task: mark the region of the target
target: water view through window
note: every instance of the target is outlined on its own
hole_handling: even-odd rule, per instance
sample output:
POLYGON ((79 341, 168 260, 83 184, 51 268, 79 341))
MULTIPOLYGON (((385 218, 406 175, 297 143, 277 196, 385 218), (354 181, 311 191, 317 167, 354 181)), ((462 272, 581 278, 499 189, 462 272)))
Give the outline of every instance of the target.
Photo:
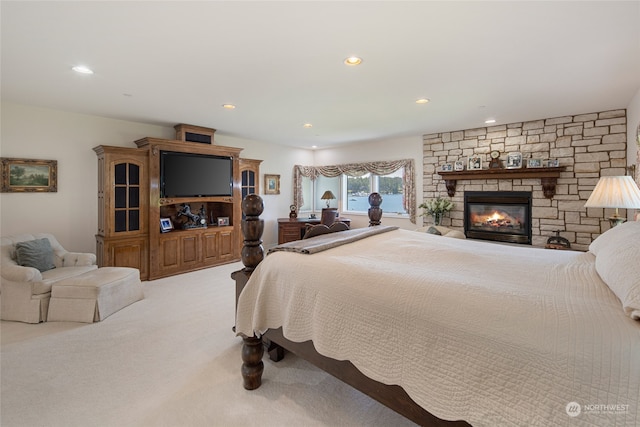
MULTIPOLYGON (((382 194, 383 201, 380 207, 382 207, 383 213, 406 213, 403 207, 403 194, 382 194)), ((349 196, 348 205, 348 211, 356 211, 367 212, 369 208, 368 196, 353 195, 349 196)))

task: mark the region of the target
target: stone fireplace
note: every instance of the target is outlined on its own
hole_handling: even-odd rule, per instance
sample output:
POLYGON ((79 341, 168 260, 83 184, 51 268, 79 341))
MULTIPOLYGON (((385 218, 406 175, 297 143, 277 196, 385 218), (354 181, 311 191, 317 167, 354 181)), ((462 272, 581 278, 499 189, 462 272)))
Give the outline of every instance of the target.
POLYGON ((532 209, 532 192, 468 191, 464 195, 464 225, 465 235, 469 238, 524 244, 532 244, 532 237, 531 215, 532 209))
POLYGON ((439 197, 449 197, 455 205, 442 225, 462 231, 465 225, 464 196, 467 192, 479 191, 512 192, 531 192, 532 200, 530 226, 531 230, 530 245, 544 247, 549 237, 555 236, 556 230, 571 243, 572 249, 587 250, 593 239, 609 228, 608 216, 611 210, 599 208, 585 208, 586 201, 601 176, 626 175, 627 130, 626 110, 611 110, 476 128, 423 135, 423 200, 439 197), (458 177, 453 196, 451 187, 439 173, 443 170, 443 165, 466 164, 468 159, 473 156, 482 158, 482 170, 489 170, 490 151, 499 151, 504 171, 508 154, 516 152, 521 153, 523 161, 522 170, 527 171, 528 159, 554 159, 563 168, 560 172, 554 194, 550 196, 542 177, 490 176, 480 179, 475 176, 470 178, 458 177))

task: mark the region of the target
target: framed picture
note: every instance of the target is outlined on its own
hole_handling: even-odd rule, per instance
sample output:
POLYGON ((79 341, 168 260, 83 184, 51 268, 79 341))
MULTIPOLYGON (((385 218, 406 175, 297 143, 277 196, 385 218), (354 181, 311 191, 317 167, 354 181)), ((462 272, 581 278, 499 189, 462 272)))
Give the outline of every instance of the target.
POLYGON ((454 162, 454 170, 457 171, 463 171, 464 169, 464 161, 460 160, 454 162))
POLYGON ((522 167, 522 154, 519 152, 512 152, 514 153, 509 153, 507 156, 507 161, 506 168, 509 169, 517 169, 522 167))
POLYGON ((527 160, 527 168, 539 168, 543 167, 543 159, 531 158, 527 160))
POLYGON ((229 224, 229 217, 218 217, 217 220, 218 226, 228 226, 229 224))
POLYGON ((57 160, 40 160, 28 159, 6 158, 0 158, 2 170, 2 185, 1 192, 57 192, 57 160))
POLYGON ((174 227, 172 222, 170 218, 160 218, 160 228, 163 233, 173 230, 174 227))
POLYGON ((481 170, 482 168, 482 157, 475 155, 476 156, 472 156, 468 157, 468 164, 467 169, 470 170, 481 170))
POLYGON ((441 171, 446 172, 454 171, 453 170, 453 165, 450 163, 446 163, 441 166, 441 171))
POLYGON ((559 163, 558 159, 550 159, 546 161, 546 167, 559 167, 559 163))
POLYGON ((264 187, 264 194, 280 194, 280 175, 269 174, 265 174, 264 177, 265 184, 264 187))

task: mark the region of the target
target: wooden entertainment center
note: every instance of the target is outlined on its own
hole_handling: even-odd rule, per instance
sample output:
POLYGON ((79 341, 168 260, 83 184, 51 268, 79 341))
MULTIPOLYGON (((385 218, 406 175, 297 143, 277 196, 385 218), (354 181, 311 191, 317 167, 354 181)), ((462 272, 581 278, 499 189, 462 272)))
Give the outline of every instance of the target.
POLYGON ((139 269, 143 280, 154 279, 218 265, 239 260, 242 243, 241 222, 242 217, 241 206, 242 191, 247 192, 247 188, 257 192, 257 188, 243 182, 243 178, 257 183, 259 179, 259 160, 240 159, 239 155, 242 149, 213 145, 213 129, 180 124, 176 126, 176 140, 145 138, 135 141, 137 148, 101 146, 93 148, 98 157, 98 231, 96 235, 96 252, 99 266, 125 266, 139 269), (161 198, 161 169, 160 154, 164 151, 226 157, 231 158, 232 184, 232 195, 220 196, 161 198), (187 204, 193 213, 201 213, 202 223, 185 226, 187 218, 177 213, 187 204), (165 233, 161 228, 161 218, 165 226, 165 233))

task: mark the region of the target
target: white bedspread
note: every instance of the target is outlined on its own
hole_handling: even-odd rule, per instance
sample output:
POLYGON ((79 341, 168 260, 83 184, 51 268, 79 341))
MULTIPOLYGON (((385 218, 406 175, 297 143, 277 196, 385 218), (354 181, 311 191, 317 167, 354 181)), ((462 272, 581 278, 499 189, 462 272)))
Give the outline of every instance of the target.
POLYGON ((367 376, 386 384, 397 384, 430 413, 444 419, 463 419, 475 426, 515 425, 520 426, 640 426, 640 323, 625 316, 619 301, 595 272, 593 254, 443 238, 431 234, 396 230, 312 255, 281 252, 270 254, 256 269, 240 297, 236 323, 237 332, 249 335, 282 326, 286 338, 298 342, 312 340, 318 352, 331 358, 350 361, 367 376), (571 418, 565 409, 571 401, 580 404, 581 414, 571 418))

